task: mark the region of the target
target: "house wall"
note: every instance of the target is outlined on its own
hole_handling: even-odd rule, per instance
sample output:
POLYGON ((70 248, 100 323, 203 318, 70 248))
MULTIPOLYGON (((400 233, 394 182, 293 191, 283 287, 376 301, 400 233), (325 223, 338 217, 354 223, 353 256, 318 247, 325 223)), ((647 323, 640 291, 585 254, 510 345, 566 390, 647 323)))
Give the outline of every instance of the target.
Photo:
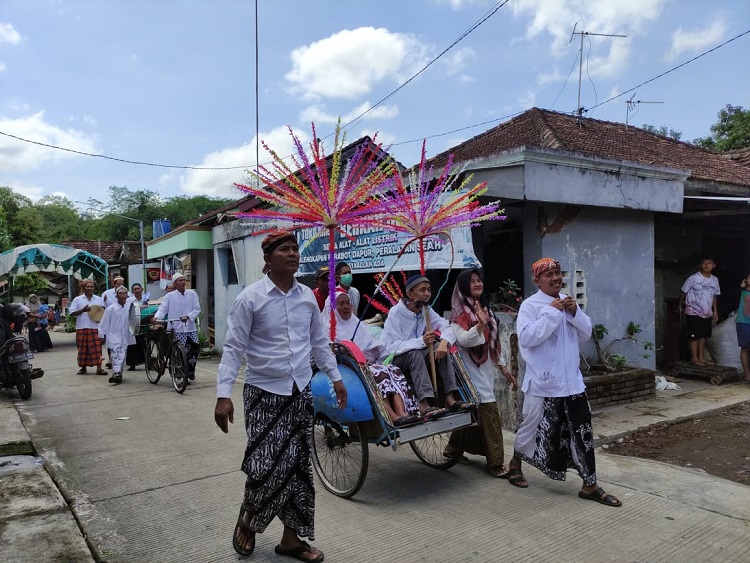
MULTIPOLYGON (((524 263, 526 296, 533 292, 527 288, 534 288, 530 273, 532 263, 542 257, 553 257, 559 260, 564 271, 569 273, 565 280, 568 284, 573 281, 573 272, 581 271, 581 294, 585 295, 585 311, 595 324, 603 324, 609 331, 608 339, 624 337, 629 322, 640 324, 642 331, 638 339, 655 342, 655 321, 654 233, 653 214, 649 212, 587 207, 581 207, 579 214, 568 222, 559 233, 548 233, 542 238, 537 229, 540 203, 526 205, 524 223, 524 263)), ((643 350, 630 342, 615 345, 612 351, 627 356, 630 363, 655 369, 655 354, 650 352, 651 358, 637 361, 643 350)), ((563 207, 557 204, 541 204, 549 218, 555 217, 563 207)), ((582 345, 582 351, 587 358, 595 359, 594 345, 590 341, 582 345)))
POLYGON ((245 220, 221 224, 213 228, 212 235, 214 248, 213 252, 214 272, 213 278, 214 284, 215 346, 221 354, 228 329, 227 317, 236 298, 245 287, 262 277, 262 270, 264 263, 260 243, 264 235, 257 236, 252 234, 252 229, 245 220), (227 273, 226 252, 230 249, 233 254, 237 271, 237 283, 229 283, 227 273))

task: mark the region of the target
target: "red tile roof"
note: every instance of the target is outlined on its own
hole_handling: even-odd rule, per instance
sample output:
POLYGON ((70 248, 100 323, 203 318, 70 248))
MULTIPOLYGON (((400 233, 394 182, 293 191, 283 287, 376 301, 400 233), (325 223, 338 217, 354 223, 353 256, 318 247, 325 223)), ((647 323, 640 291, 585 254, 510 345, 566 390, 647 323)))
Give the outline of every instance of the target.
POLYGON ((61 244, 82 250, 99 257, 109 264, 118 264, 123 262, 134 263, 139 263, 141 260, 141 252, 140 241, 107 241, 85 240, 68 240, 60 242, 61 244), (123 247, 127 246, 127 256, 123 258, 123 247))
POLYGON ((618 123, 586 118, 578 118, 570 115, 537 108, 532 108, 524 113, 432 158, 428 163, 436 168, 443 168, 450 154, 454 154, 454 163, 486 158, 521 146, 557 149, 597 157, 671 168, 691 170, 691 179, 732 184, 750 187, 750 167, 743 166, 739 159, 735 160, 696 146, 651 133, 639 128, 618 123))

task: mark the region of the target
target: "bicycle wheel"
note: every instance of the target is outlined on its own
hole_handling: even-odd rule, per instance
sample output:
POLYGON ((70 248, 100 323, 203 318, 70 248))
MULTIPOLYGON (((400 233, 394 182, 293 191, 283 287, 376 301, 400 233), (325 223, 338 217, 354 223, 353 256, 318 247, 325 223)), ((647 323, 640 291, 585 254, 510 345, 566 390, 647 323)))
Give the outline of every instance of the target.
POLYGON ((153 384, 157 384, 164 372, 163 359, 161 347, 158 341, 151 338, 146 338, 146 354, 145 369, 148 380, 153 384))
POLYGON ((327 490, 336 495, 343 498, 350 498, 358 492, 364 482, 367 473, 369 457, 368 445, 363 425, 359 423, 342 425, 332 421, 326 417, 319 414, 315 417, 313 428, 313 466, 316 473, 327 490))
POLYGON ((424 438, 412 441, 409 444, 416 455, 424 464, 437 469, 445 470, 456 464, 461 458, 464 452, 464 440, 463 433, 459 431, 460 437, 457 439, 458 443, 454 450, 452 455, 446 456, 446 448, 451 436, 451 432, 444 432, 439 434, 435 434, 424 438))
POLYGON ((187 370, 187 355, 183 346, 178 341, 174 341, 172 345, 170 363, 169 367, 173 385, 176 391, 181 394, 184 392, 188 385, 187 370))

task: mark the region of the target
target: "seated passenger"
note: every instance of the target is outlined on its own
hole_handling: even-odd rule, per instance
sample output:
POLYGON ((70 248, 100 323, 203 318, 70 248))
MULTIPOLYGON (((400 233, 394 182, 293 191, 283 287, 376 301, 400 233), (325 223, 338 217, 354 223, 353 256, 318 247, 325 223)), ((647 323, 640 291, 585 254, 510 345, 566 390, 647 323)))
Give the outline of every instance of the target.
MULTIPOLYGON (((396 426, 417 422, 419 418, 416 414, 418 408, 407 382, 399 368, 394 365, 384 365, 376 363, 383 353, 383 347, 372 337, 369 327, 364 324, 357 330, 358 318, 354 315, 350 298, 344 289, 338 288, 336 294, 336 336, 335 341, 339 342, 345 340, 353 341, 363 353, 376 383, 384 399, 384 403, 392 422, 396 426)), ((330 327, 330 315, 324 315, 324 322, 328 330, 330 327)))
POLYGON ((428 303, 431 297, 431 284, 425 276, 415 275, 406 280, 406 296, 389 310, 381 338, 387 353, 394 355, 392 363, 400 368, 410 379, 418 400, 420 412, 426 419, 436 418, 447 413, 446 409, 440 409, 434 405, 435 395, 429 370, 429 345, 434 344, 434 353, 438 382, 442 383, 446 406, 452 411, 463 410, 471 406, 457 399, 455 395, 457 388, 454 369, 448 355, 448 349, 455 341, 455 336, 448 322, 430 308, 428 303), (427 331, 425 313, 430 310, 431 330, 427 331))

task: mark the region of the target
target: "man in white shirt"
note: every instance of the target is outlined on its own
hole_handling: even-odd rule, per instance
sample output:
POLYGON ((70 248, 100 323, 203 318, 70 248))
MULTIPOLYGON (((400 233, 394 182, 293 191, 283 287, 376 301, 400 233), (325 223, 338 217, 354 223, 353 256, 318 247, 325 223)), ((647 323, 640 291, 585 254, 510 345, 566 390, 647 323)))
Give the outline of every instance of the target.
MULTIPOLYGON (((127 371, 135 371, 137 365, 146 363, 145 354, 146 342, 142 333, 135 336, 135 343, 127 347, 125 363, 129 366, 127 371)), ((130 313, 130 304, 133 303, 139 308, 147 306, 147 302, 143 300, 143 288, 141 284, 136 282, 131 285, 131 297, 128 298, 128 302, 125 307, 130 313)))
POLYGON ((522 419, 516 435, 514 450, 507 475, 511 484, 524 489, 529 486, 521 470, 522 459, 528 462, 554 480, 565 480, 568 467, 575 468, 584 481, 578 497, 615 507, 621 506, 621 502, 615 497, 606 493, 597 483, 591 413, 579 364, 579 342, 589 340, 592 332, 592 321, 578 306, 574 298, 560 293, 563 278, 558 260, 543 258, 532 265, 533 281, 540 289, 521 304, 516 324, 518 336, 519 349, 526 363, 526 370, 521 390, 524 394, 522 419))
POLYGON ((98 322, 89 316, 89 312, 94 312, 91 307, 99 307, 99 311, 103 310, 104 304, 102 298, 94 294, 94 282, 86 279, 82 284, 83 294, 74 298, 69 308, 70 314, 76 318, 76 344, 78 352, 77 361, 79 368, 78 374, 87 374, 87 366, 96 366, 96 375, 107 375, 106 371, 102 370, 102 348, 98 333, 98 322))
POLYGON ((198 353, 200 348, 195 321, 201 312, 198 295, 194 290, 186 289, 186 278, 184 274, 178 273, 173 276, 172 281, 175 290, 165 294, 163 301, 154 316, 155 320, 167 319, 171 324, 174 336, 186 350, 188 359, 188 380, 194 380, 198 353))
POLYGON ((317 303, 310 289, 298 283, 294 277, 299 265, 299 248, 294 234, 280 229, 271 233, 261 243, 268 274, 242 291, 236 299, 228 317, 228 330, 217 378, 216 424, 226 433, 234 413, 231 391, 244 357, 246 361, 243 395, 245 423, 248 440, 242 467, 247 476, 244 498, 233 537, 233 548, 242 556, 249 556, 254 550, 256 533, 262 533, 273 518, 278 516, 284 525, 284 533, 275 553, 307 561, 323 561, 323 554, 299 537, 314 538, 314 494, 310 446, 312 438, 313 410, 310 382, 312 375, 310 355, 329 378, 340 409, 346 405, 346 392, 326 335, 317 303))
MULTIPOLYGON (((111 288, 103 292, 101 297, 104 303, 105 309, 117 302, 116 293, 117 288, 123 286, 125 281, 123 277, 118 275, 112 279, 113 284, 111 288)), ((106 365, 107 368, 112 368, 112 360, 110 348, 107 346, 108 357, 108 361, 106 365)))
POLYGON ((449 322, 436 313, 429 305, 431 294, 431 285, 427 277, 415 274, 406 280, 406 296, 389 310, 380 339, 384 345, 387 353, 393 355, 392 363, 401 369, 410 381, 420 405, 420 414, 426 419, 432 419, 445 415, 448 411, 434 406, 436 389, 432 386, 432 378, 428 369, 430 358, 429 346, 433 345, 437 380, 442 382, 446 407, 452 411, 463 410, 471 406, 457 399, 454 392, 458 389, 455 378, 455 372, 448 353, 449 345, 453 345, 456 339, 449 322), (431 329, 427 331, 426 316, 429 312, 431 329))
POLYGON ((122 383, 122 373, 128 346, 136 342, 129 329, 128 317, 129 313, 129 305, 128 290, 126 286, 122 285, 115 290, 116 302, 107 307, 98 328, 98 334, 102 342, 106 341, 107 348, 110 350, 113 369, 113 374, 108 381, 116 385, 122 383))

